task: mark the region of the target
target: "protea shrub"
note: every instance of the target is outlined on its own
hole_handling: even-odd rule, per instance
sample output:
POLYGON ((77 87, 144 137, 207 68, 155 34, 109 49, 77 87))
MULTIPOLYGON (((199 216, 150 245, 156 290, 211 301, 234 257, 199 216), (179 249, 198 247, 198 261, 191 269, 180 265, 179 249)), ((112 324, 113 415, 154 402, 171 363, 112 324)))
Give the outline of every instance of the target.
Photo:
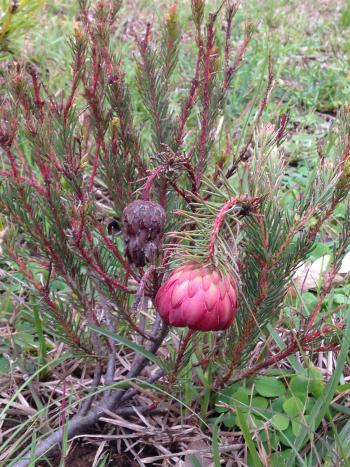
MULTIPOLYGON (((173 380, 172 394, 179 390, 183 379, 175 377, 184 370, 192 385, 192 362, 209 373, 215 390, 277 363, 296 352, 320 349, 337 350, 345 323, 342 313, 323 313, 323 305, 345 253, 350 247, 350 205, 343 206, 342 228, 332 244, 333 262, 314 308, 299 310, 291 330, 285 325, 284 300, 295 270, 306 260, 318 237, 329 239, 334 229, 328 223, 336 209, 348 196, 350 181, 348 175, 350 115, 344 112, 320 157, 310 163, 309 181, 296 189, 288 187, 285 176, 287 162, 282 153, 287 124, 286 115, 266 126, 263 115, 273 86, 272 61, 268 61, 267 78, 244 89, 250 73, 243 62, 255 29, 250 22, 233 21, 239 5, 234 2, 220 2, 220 8, 208 16, 204 0, 192 0, 192 29, 188 48, 182 38, 175 6, 168 11, 160 34, 154 33, 152 24, 146 24, 144 33, 136 37, 135 66, 113 55, 116 32, 121 29, 116 17, 122 2, 79 0, 80 10, 72 43, 71 80, 65 79, 65 90, 59 91, 42 82, 46 70, 26 66, 18 59, 1 70, 0 113, 0 229, 6 228, 2 241, 2 281, 13 281, 6 296, 14 297, 13 315, 8 326, 16 325, 20 307, 37 329, 38 369, 46 362, 65 378, 85 361, 84 376, 94 366, 90 389, 84 381, 55 401, 47 416, 54 431, 49 435, 39 410, 17 429, 13 428, 12 404, 5 402, 10 418, 0 458, 4 465, 29 466, 67 439, 81 435, 108 413, 134 414, 134 405, 120 408, 144 386, 132 382, 142 377, 149 392, 156 381, 169 385, 173 380), (123 219, 125 244, 108 230, 108 219, 123 219), (280 322, 277 330, 282 350, 271 347, 268 329, 280 322), (70 350, 51 361, 51 342, 70 350), (227 330, 212 337, 198 332, 191 343, 194 331, 227 330), (76 399, 68 409, 66 402, 82 395, 82 405, 76 399), (71 420, 62 419, 80 406, 71 420), (263 352, 254 350, 259 339, 263 352), (33 318, 28 311, 28 304, 36 312, 33 318), (133 67, 137 79, 127 75, 133 67), (181 265, 170 273, 173 264, 181 265)), ((26 370, 23 387, 30 407, 33 403, 32 391, 26 370)), ((38 382, 38 400, 47 405, 52 399, 38 382)), ((20 327, 7 335, 18 337, 24 330, 20 327)), ((21 361, 15 348, 12 361, 21 361)), ((35 361, 31 349, 28 361, 35 361)), ((15 388, 11 377, 8 387, 15 388)))

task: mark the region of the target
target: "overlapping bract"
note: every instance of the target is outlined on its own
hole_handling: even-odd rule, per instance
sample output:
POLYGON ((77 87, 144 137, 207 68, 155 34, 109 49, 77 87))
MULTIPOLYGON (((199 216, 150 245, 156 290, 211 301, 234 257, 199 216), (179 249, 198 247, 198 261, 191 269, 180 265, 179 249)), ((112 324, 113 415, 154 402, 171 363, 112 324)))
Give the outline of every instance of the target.
POLYGON ((163 319, 169 324, 178 327, 188 327, 193 330, 208 331, 214 331, 227 329, 231 325, 236 314, 238 305, 237 301, 238 293, 236 280, 232 276, 224 275, 213 266, 204 266, 198 263, 188 263, 175 269, 157 293, 155 301, 157 310, 163 319))
POLYGON ((122 229, 124 241, 126 246, 126 255, 129 261, 139 267, 143 267, 146 262, 153 262, 157 256, 162 240, 165 222, 165 212, 161 205, 153 201, 137 200, 130 204, 124 209, 123 216, 123 225, 122 229))

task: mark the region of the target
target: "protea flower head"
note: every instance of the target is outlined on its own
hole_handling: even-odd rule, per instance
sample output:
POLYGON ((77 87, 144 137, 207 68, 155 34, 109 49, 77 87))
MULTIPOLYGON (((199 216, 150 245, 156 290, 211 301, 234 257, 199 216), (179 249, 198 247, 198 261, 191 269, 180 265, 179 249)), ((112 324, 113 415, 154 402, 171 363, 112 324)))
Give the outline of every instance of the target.
POLYGON ((213 266, 207 266, 197 263, 187 263, 174 270, 158 291, 155 299, 156 307, 160 315, 168 324, 178 327, 188 327, 193 330, 208 331, 226 330, 231 324, 237 311, 238 288, 236 280, 230 275, 225 275, 213 266))
POLYGON ((126 255, 129 261, 139 267, 144 266, 146 262, 153 262, 157 256, 162 240, 165 222, 165 212, 161 205, 155 202, 146 200, 136 200, 124 208, 123 215, 122 231, 126 249, 126 255))

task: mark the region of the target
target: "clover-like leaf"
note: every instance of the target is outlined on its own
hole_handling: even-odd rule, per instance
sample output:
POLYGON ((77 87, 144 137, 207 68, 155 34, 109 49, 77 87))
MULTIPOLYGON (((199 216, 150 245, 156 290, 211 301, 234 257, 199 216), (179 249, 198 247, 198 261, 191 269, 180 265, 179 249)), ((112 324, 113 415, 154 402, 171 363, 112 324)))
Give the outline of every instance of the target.
POLYGON ((283 431, 287 429, 289 425, 290 421, 288 417, 284 414, 280 413, 276 413, 271 419, 271 421, 274 427, 280 431, 283 431))
POLYGON ((302 401, 298 398, 294 396, 285 401, 283 405, 283 408, 286 414, 290 417, 296 417, 303 413, 304 409, 304 405, 302 401))
POLYGON ((265 397, 270 397, 282 396, 286 393, 286 389, 284 385, 281 381, 274 377, 269 377, 265 376, 263 377, 257 378, 255 386, 258 394, 265 397))

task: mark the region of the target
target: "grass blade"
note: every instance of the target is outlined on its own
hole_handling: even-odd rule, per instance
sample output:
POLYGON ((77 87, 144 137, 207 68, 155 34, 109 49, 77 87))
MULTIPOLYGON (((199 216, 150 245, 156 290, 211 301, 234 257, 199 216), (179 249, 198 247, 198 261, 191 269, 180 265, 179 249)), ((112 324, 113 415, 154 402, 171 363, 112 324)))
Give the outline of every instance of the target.
POLYGON ((89 328, 97 333, 105 336, 119 343, 128 347, 132 350, 148 359, 150 361, 158 366, 162 369, 167 370, 166 366, 162 360, 158 357, 152 353, 147 350, 142 346, 133 342, 126 338, 118 335, 105 329, 92 325, 90 325, 89 328))
POLYGON ((249 430, 248 425, 245 418, 245 414, 237 407, 236 410, 237 418, 242 431, 245 442, 247 443, 248 449, 250 453, 252 461, 252 467, 262 467, 257 450, 256 449, 255 445, 249 430))

